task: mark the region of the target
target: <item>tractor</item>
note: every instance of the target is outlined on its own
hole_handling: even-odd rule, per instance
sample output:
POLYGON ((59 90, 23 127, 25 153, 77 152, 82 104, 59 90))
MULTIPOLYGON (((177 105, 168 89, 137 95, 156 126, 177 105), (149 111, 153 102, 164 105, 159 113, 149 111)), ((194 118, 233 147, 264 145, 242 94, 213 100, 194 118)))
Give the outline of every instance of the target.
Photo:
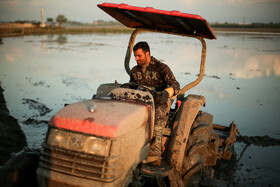
POLYGON ((40 187, 55 186, 94 186, 98 187, 133 186, 144 186, 152 183, 161 186, 199 186, 208 168, 215 165, 218 159, 226 159, 230 160, 234 152, 233 148, 236 137, 237 128, 233 121, 229 126, 214 124, 212 115, 200 110, 205 104, 205 97, 201 95, 185 95, 185 92, 197 85, 203 78, 205 69, 206 49, 205 39, 217 39, 206 20, 199 16, 175 11, 168 11, 151 8, 136 7, 125 4, 118 4, 105 3, 96 5, 101 9, 127 27, 134 29, 130 37, 124 63, 126 72, 130 75, 129 63, 135 38, 139 32, 153 32, 177 35, 185 37, 191 37, 199 40, 202 45, 201 57, 199 74, 196 80, 184 86, 177 95, 168 99, 174 104, 169 107, 169 116, 163 132, 163 149, 161 165, 155 166, 145 163, 153 136, 153 130, 155 111, 153 89, 142 85, 133 85, 128 87, 116 82, 101 84, 98 88, 92 99, 82 101, 67 105, 59 111, 50 119, 48 129, 40 155, 40 162, 36 172, 38 181, 40 187))

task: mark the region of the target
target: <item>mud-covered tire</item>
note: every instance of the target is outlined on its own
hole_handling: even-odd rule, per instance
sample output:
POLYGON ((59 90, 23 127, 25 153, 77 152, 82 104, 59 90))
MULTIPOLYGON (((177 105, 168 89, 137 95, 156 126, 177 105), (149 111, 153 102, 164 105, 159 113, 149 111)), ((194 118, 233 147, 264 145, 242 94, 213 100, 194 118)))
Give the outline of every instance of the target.
POLYGON ((208 143, 211 138, 213 131, 212 123, 213 117, 211 114, 203 112, 199 112, 191 128, 191 129, 186 147, 185 155, 184 157, 182 170, 180 173, 182 177, 184 185, 187 186, 199 186, 199 184, 202 179, 203 169, 206 164, 207 160, 207 155, 208 143))

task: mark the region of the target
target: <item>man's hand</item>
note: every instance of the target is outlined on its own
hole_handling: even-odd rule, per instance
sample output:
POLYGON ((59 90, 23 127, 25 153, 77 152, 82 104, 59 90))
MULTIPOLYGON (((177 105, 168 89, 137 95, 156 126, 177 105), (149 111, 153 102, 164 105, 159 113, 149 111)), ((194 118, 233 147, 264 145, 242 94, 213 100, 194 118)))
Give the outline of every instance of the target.
POLYGON ((167 88, 164 90, 167 91, 169 95, 168 97, 172 97, 174 94, 174 89, 171 87, 167 88))

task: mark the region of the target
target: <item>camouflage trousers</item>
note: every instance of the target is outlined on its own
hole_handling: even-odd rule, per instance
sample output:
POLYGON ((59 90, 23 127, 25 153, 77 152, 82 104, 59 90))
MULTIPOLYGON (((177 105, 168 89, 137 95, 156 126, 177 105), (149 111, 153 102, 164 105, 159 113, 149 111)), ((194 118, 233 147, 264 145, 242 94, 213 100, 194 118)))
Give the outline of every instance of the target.
POLYGON ((153 135, 153 141, 151 147, 151 149, 155 149, 153 150, 160 153, 158 154, 161 154, 162 147, 162 143, 163 129, 164 129, 168 119, 169 110, 170 106, 170 102, 169 99, 166 103, 162 104, 156 104, 155 107, 155 119, 153 135))

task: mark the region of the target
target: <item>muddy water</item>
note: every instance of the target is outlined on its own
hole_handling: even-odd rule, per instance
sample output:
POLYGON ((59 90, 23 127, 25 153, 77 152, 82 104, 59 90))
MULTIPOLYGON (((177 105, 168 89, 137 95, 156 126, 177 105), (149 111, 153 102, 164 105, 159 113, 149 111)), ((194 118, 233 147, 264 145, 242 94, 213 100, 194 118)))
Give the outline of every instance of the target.
MULTIPOLYGON (((26 136, 30 147, 39 148, 47 129, 47 121, 66 103, 71 103, 91 98, 99 84, 117 81, 121 83, 127 82, 129 78, 124 69, 123 62, 127 46, 129 35, 123 34, 115 35, 111 34, 103 35, 93 34, 89 35, 63 35, 29 36, 13 38, 4 38, 3 43, 0 47, 0 79, 5 90, 4 94, 11 114, 18 119, 26 136)), ((221 33, 217 33, 218 40, 207 40, 206 74, 201 84, 186 93, 198 94, 206 96, 206 106, 203 110, 213 114, 215 123, 227 125, 234 120, 238 127, 241 134, 249 137, 258 136, 263 137, 262 141, 267 142, 266 136, 276 139, 280 139, 280 117, 279 113, 280 97, 280 35, 255 33, 221 33)), ((235 144, 236 160, 223 163, 219 168, 220 172, 216 173, 217 185, 222 186, 228 184, 239 186, 278 186, 280 182, 278 178, 280 174, 280 145, 266 144, 251 144, 241 141, 235 144)), ((174 72, 181 85, 185 85, 196 78, 199 71, 199 65, 201 46, 197 39, 186 39, 182 37, 153 34, 141 34, 136 40, 145 40, 150 43, 152 55, 168 64, 174 72)), ((131 67, 136 63, 132 58, 131 67)))

